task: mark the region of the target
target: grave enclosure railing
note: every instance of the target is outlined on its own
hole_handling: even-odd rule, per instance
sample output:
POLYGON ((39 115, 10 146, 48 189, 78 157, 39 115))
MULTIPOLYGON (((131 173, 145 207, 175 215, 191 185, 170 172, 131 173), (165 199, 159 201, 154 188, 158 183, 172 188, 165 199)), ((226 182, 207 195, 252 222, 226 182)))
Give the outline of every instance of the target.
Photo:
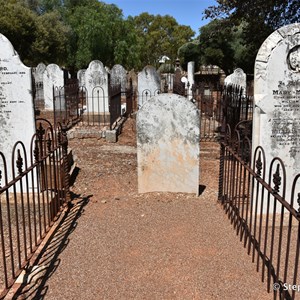
POLYGON ((251 132, 248 128, 249 121, 242 121, 235 126, 234 130, 231 129, 232 124, 227 124, 221 144, 219 187, 219 199, 240 240, 246 249, 261 276, 262 281, 266 283, 268 292, 274 292, 274 299, 295 299, 300 289, 299 284, 300 280, 299 271, 300 234, 300 195, 299 191, 300 185, 300 174, 295 177, 293 182, 286 182, 286 173, 283 161, 279 158, 275 158, 270 162, 266 161, 264 149, 260 147, 255 148, 255 153, 251 153, 251 132), (286 191, 288 185, 291 185, 291 194, 287 196, 286 191))
POLYGON ((17 142, 12 150, 12 157, 6 157, 0 151, 0 164, 1 168, 0 175, 1 184, 0 189, 0 269, 0 298, 4 297, 8 290, 21 272, 27 265, 49 230, 62 211, 64 206, 70 202, 69 181, 69 168, 67 155, 68 149, 67 126, 59 124, 54 128, 47 120, 39 119, 36 134, 32 137, 30 145, 25 145, 21 142, 17 142), (12 173, 12 178, 8 175, 12 173))
MULTIPOLYGON (((101 86, 95 86, 90 95, 86 88, 78 85, 78 79, 70 79, 64 87, 53 87, 53 109, 49 110, 39 110, 39 116, 48 119, 52 124, 67 123, 69 128, 77 124, 85 126, 93 126, 102 127, 106 126, 113 129, 118 119, 122 116, 121 105, 121 98, 122 94, 120 85, 109 86, 107 91, 101 86)), ((130 108, 133 106, 130 102, 133 98, 129 98, 124 100, 130 108)))
MULTIPOLYGON (((239 121, 246 120, 251 124, 252 116, 253 97, 246 93, 240 86, 216 86, 202 82, 192 86, 192 100, 200 111, 201 123, 201 134, 200 139, 202 142, 209 141, 219 141, 225 129, 224 124, 230 124, 230 127, 233 129, 239 121)), ((246 128, 252 128, 249 124, 246 128)))

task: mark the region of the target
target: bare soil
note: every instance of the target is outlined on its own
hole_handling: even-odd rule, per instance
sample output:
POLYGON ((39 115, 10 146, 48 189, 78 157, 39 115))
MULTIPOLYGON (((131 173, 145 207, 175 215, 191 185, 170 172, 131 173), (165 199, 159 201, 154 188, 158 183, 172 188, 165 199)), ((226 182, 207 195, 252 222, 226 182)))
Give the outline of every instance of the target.
POLYGON ((137 171, 135 121, 128 118, 116 144, 110 144, 101 139, 76 139, 69 141, 76 157, 78 172, 72 191, 74 205, 64 217, 35 266, 38 272, 30 277, 29 284, 22 286, 14 299, 151 299, 272 299, 274 294, 266 292, 266 283, 262 283, 259 274, 235 232, 217 199, 218 189, 219 146, 215 143, 201 143, 200 168, 200 196, 182 193, 156 193, 137 194, 137 171))

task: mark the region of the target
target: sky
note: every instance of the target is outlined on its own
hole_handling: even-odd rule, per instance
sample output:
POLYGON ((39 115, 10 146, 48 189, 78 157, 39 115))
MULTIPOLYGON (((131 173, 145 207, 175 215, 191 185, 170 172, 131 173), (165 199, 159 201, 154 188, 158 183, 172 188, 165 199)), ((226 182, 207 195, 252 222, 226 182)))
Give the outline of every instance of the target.
POLYGON ((199 33, 199 28, 204 25, 205 25, 211 21, 208 19, 203 19, 203 14, 204 10, 210 6, 216 5, 216 0, 103 0, 101 1, 110 4, 114 4, 123 11, 123 14, 126 19, 129 15, 133 16, 137 16, 143 12, 147 12, 153 15, 170 15, 174 17, 179 25, 186 25, 191 27, 195 32, 197 36, 199 33))

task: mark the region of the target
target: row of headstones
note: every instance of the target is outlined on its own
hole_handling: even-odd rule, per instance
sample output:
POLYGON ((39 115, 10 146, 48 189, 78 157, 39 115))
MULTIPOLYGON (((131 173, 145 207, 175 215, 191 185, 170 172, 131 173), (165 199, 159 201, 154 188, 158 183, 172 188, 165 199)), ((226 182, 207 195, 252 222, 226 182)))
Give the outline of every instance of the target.
MULTIPOLYGON (((177 68, 173 76, 168 77, 168 82, 162 83, 161 75, 157 72, 155 68, 151 66, 147 66, 136 76, 134 71, 129 72, 122 66, 117 64, 110 70, 104 66, 102 62, 98 60, 93 60, 89 65, 87 69, 82 69, 77 72, 77 78, 80 86, 91 99, 95 97, 96 87, 101 87, 103 90, 103 96, 107 98, 108 92, 108 86, 116 86, 120 84, 122 95, 129 86, 130 78, 134 87, 137 87, 138 101, 138 107, 142 106, 144 102, 165 89, 163 85, 168 84, 167 92, 176 83, 180 82, 185 84, 185 88, 191 89, 194 79, 194 62, 188 63, 188 69, 187 76, 184 76, 181 69, 177 68)), ((36 92, 35 98, 36 102, 40 102, 45 101, 43 107, 47 110, 53 110, 53 87, 63 87, 70 75, 67 71, 54 64, 47 65, 40 63, 37 67, 33 69, 33 74, 35 82, 36 92)), ((108 104, 103 106, 108 108, 108 104)))
MULTIPOLYGON (((270 163, 275 157, 280 157, 284 163, 286 174, 286 196, 289 201, 293 180, 300 171, 300 23, 285 26, 277 30, 267 38, 260 48, 255 62, 254 79, 253 149, 252 154, 258 146, 262 146, 266 155, 266 161, 270 163)), ((169 94, 163 94, 150 99, 138 112, 137 119, 139 192, 159 191, 184 192, 197 192, 199 183, 198 171, 199 165, 199 114, 196 107, 178 96, 169 94)), ((239 68, 235 73, 227 79, 227 84, 245 85, 245 76, 239 68)), ((266 165, 266 175, 269 171, 270 166, 266 165)), ((263 205, 263 212, 267 211, 267 207, 263 205)))
MULTIPOLYGON (((101 87, 101 98, 106 99, 107 103, 109 85, 113 87, 121 84, 121 90, 125 89, 127 71, 120 65, 115 65, 110 71, 105 67, 101 61, 95 60, 90 63, 88 69, 78 71, 77 76, 79 81, 79 85, 84 91, 86 95, 92 99, 99 90, 95 87, 101 87)), ((35 101, 41 102, 44 101, 44 110, 53 110, 53 87, 60 88, 65 87, 67 79, 70 79, 70 74, 55 64, 46 65, 41 62, 37 67, 33 69, 33 75, 35 82, 36 93, 35 97, 35 101)), ((108 111, 108 103, 104 104, 99 106, 101 113, 104 110, 108 111)), ((88 108, 92 109, 96 106, 92 105, 88 108)))
MULTIPOLYGON (((272 34, 263 44, 258 53, 255 65, 254 95, 255 103, 255 109, 253 119, 253 150, 260 144, 265 149, 268 161, 277 156, 281 157, 285 163, 288 183, 292 182, 293 177, 300 172, 300 114, 300 24, 292 24, 279 29, 272 34)), ((34 115, 32 102, 31 83, 31 69, 23 65, 11 44, 4 36, 0 35, 0 47, 1 51, 0 64, 0 123, 2 128, 0 137, 1 151, 10 153, 13 143, 17 140, 21 140, 28 145, 34 132, 34 115)), ((139 141, 155 141, 153 145, 160 145, 165 148, 159 138, 167 139, 162 133, 169 132, 182 131, 186 128, 193 128, 195 138, 189 139, 184 132, 180 136, 183 144, 176 141, 177 147, 170 147, 176 154, 167 159, 169 166, 180 160, 186 160, 185 149, 183 145, 186 139, 197 141, 198 124, 195 118, 192 122, 187 119, 190 112, 188 108, 186 111, 182 111, 180 115, 187 118, 182 121, 178 121, 178 126, 174 127, 174 120, 159 114, 149 124, 150 128, 144 128, 144 132, 151 131, 152 126, 159 120, 159 125, 155 126, 162 129, 154 136, 143 138, 139 141), (190 127, 191 122, 195 125, 190 127)), ((162 102, 162 106, 169 110, 177 111, 177 105, 170 105, 162 102)), ((151 76, 147 68, 142 73, 148 83, 151 76)), ((162 155, 158 147, 155 157, 167 157, 170 153, 162 155)), ((149 106, 156 101, 152 101, 143 106, 143 110, 149 106)), ((151 146, 148 142, 147 153, 152 153, 151 146)), ((182 164, 182 174, 189 173, 182 164)), ((154 109, 155 114, 159 113, 160 109, 154 109)), ((199 119, 195 111, 192 115, 199 119)), ((199 156, 197 148, 195 153, 199 156)), ((198 143, 194 142, 195 148, 198 143)), ((193 161, 197 164, 198 159, 193 161)), ((143 171, 148 169, 144 166, 143 171)), ((171 175, 167 173, 167 178, 171 175)))

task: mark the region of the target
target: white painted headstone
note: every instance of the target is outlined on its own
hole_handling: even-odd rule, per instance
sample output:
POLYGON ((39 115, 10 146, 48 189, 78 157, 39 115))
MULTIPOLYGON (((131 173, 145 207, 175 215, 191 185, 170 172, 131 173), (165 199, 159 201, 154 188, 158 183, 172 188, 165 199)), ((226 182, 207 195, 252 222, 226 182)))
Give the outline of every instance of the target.
POLYGON ((39 63, 35 69, 33 69, 33 75, 36 83, 39 82, 43 82, 43 75, 46 69, 46 65, 43 63, 39 63))
POLYGON ((60 89, 64 87, 64 72, 58 65, 54 64, 51 64, 47 66, 45 71, 43 75, 44 89, 45 109, 48 110, 53 110, 53 88, 58 89, 60 89))
POLYGON ((88 68, 85 73, 85 79, 87 94, 87 113, 90 114, 92 113, 94 116, 98 115, 99 117, 105 113, 107 114, 109 113, 108 92, 108 74, 102 62, 98 60, 94 60, 89 64, 88 68))
MULTIPOLYGON (((284 161, 287 173, 287 189, 291 186, 294 176, 300 172, 300 68, 300 24, 291 24, 278 29, 269 36, 262 45, 256 57, 254 79, 254 95, 255 107, 253 119, 253 150, 259 145, 263 147, 266 153, 266 158, 269 163, 275 157, 279 157, 284 161)), ((290 194, 289 188, 286 195, 290 194)))
POLYGON ((170 192, 181 192, 194 193, 198 194, 199 190, 199 153, 200 123, 199 112, 195 105, 182 96, 174 94, 161 94, 150 98, 140 109, 137 114, 137 146, 138 168, 138 191, 141 193, 157 191, 170 192))
POLYGON ((8 172, 8 176, 11 180, 11 155, 14 143, 18 141, 22 141, 29 152, 32 135, 35 133, 35 122, 32 93, 32 86, 31 69, 22 63, 17 53, 8 39, 4 35, 0 34, 0 123, 1 127, 0 136, 0 150, 5 156, 7 160, 8 172))
POLYGON ((160 76, 157 72, 155 68, 152 66, 146 66, 142 71, 138 73, 138 106, 140 107, 148 100, 152 97, 159 94, 160 92, 160 76))
POLYGON ((234 72, 226 77, 224 83, 226 85, 232 85, 241 86, 244 90, 245 92, 246 88, 246 75, 242 69, 240 68, 238 68, 234 70, 234 72))

